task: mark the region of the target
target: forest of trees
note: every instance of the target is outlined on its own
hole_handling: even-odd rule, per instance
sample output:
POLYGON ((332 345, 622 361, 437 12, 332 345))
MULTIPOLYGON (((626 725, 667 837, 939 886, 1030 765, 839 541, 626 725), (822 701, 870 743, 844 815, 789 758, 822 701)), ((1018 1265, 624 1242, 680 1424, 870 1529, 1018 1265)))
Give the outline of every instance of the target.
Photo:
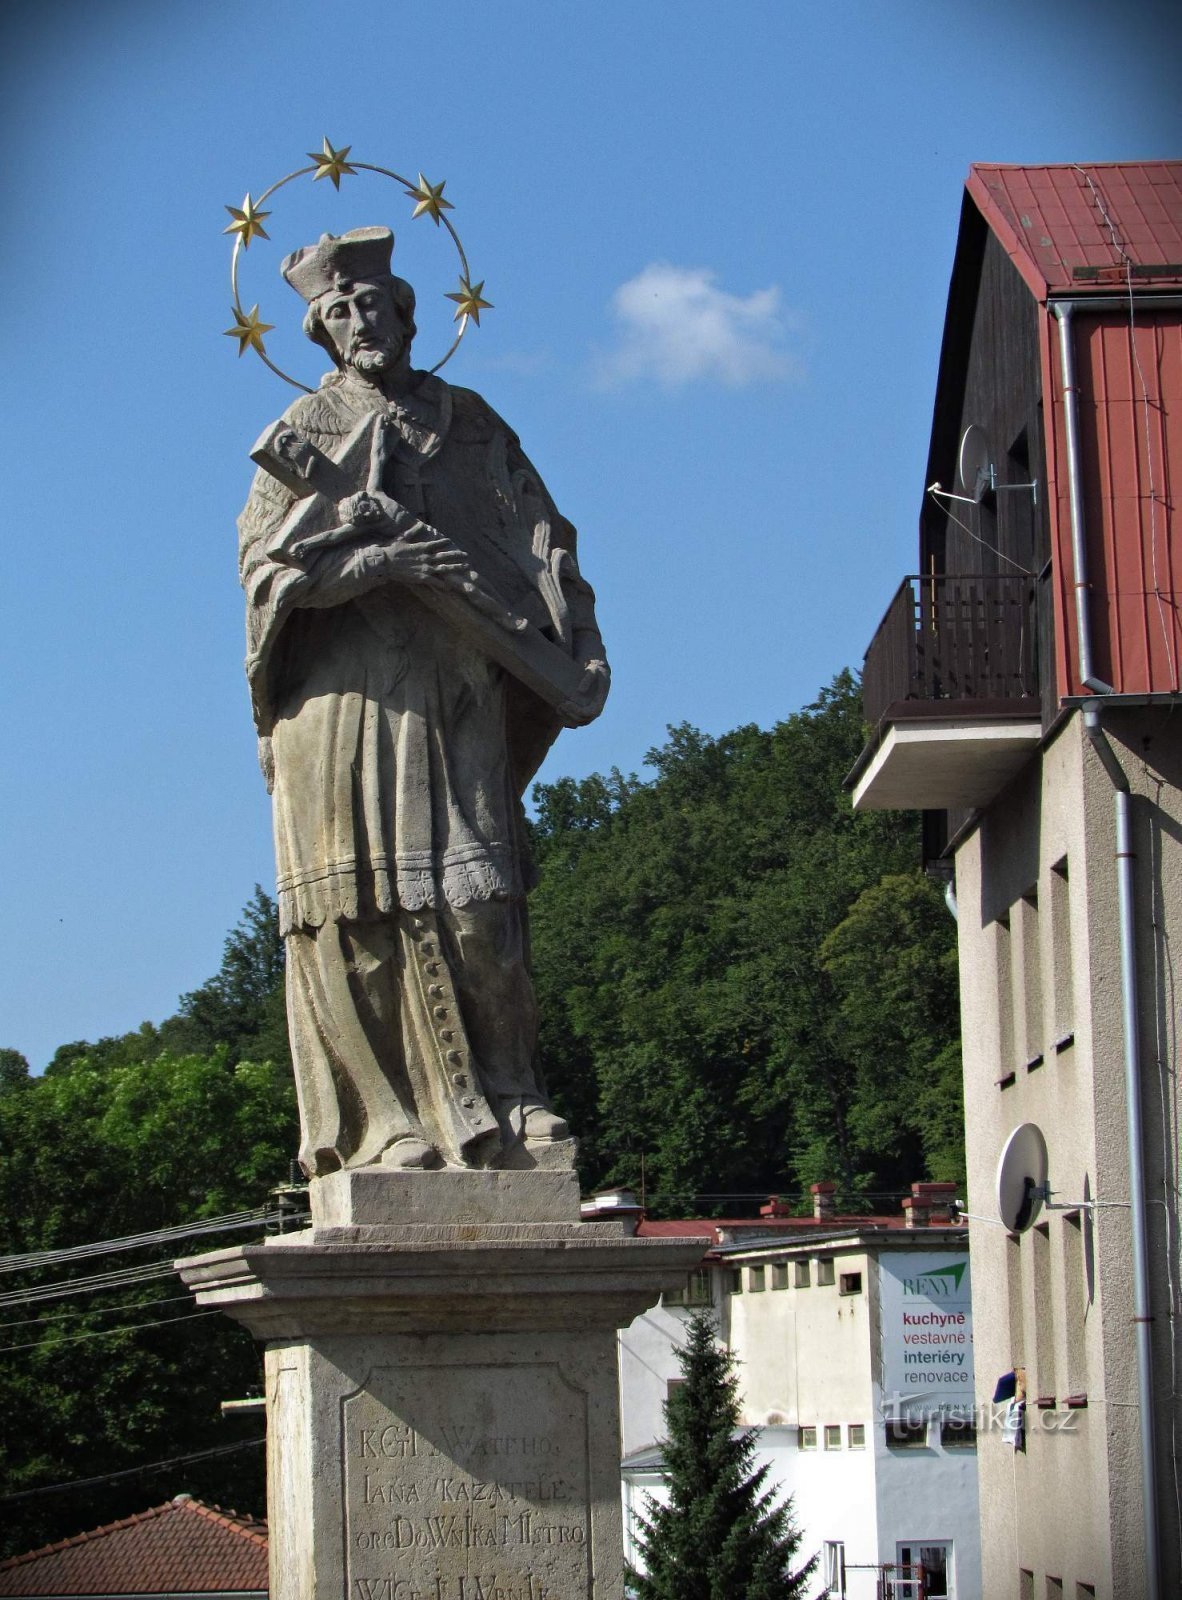
MULTIPOLYGON (((848 1206, 883 1209, 916 1178, 958 1178, 963 1164, 954 928, 938 890, 920 873, 917 819, 899 814, 854 815, 841 782, 862 745, 860 693, 844 673, 813 704, 766 732, 751 725, 714 739, 682 725, 649 757, 650 779, 613 773, 537 787, 532 833, 540 880, 531 900, 533 959, 543 1018, 542 1055, 552 1094, 579 1136, 583 1189, 627 1182, 661 1215, 751 1208, 737 1197, 800 1193, 811 1180, 835 1178, 848 1206)), ((123 1036, 64 1044, 39 1077, 14 1050, 0 1051, 0 1255, 57 1249, 262 1206, 287 1176, 298 1138, 283 1006, 283 955, 270 899, 258 888, 227 940, 219 973, 181 1000, 176 1016, 123 1036)), ((11 1553, 139 1509, 183 1490, 246 1510, 263 1510, 262 1450, 253 1447, 106 1482, 103 1476, 255 1438, 261 1421, 223 1421, 218 1402, 258 1389, 262 1366, 250 1337, 218 1314, 197 1316, 175 1277, 48 1302, 27 1299, 37 1285, 231 1242, 220 1239, 0 1276, 0 1553, 11 1553), (28 1491, 92 1477, 100 1482, 42 1495, 28 1491)))

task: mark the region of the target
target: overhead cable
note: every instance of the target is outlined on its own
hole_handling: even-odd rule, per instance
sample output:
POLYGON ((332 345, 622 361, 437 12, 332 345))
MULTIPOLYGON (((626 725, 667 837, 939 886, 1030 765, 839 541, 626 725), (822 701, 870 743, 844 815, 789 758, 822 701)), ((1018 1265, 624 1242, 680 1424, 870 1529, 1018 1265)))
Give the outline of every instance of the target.
POLYGON ((280 1214, 271 1207, 260 1207, 247 1211, 241 1211, 207 1219, 195 1219, 191 1222, 138 1234, 52 1250, 31 1252, 0 1257, 0 1273, 23 1272, 83 1259, 92 1256, 155 1246, 194 1236, 243 1229, 277 1220, 280 1214))
POLYGON ((119 1325, 111 1328, 72 1335, 65 1335, 48 1341, 43 1339, 16 1345, 0 1346, 0 1355, 34 1349, 49 1353, 58 1345, 103 1337, 111 1337, 125 1333, 134 1333, 149 1328, 154 1328, 222 1314, 217 1309, 196 1312, 182 1316, 137 1323, 119 1325))
POLYGON ((64 1321, 85 1317, 99 1317, 142 1310, 162 1305, 175 1304, 180 1302, 193 1303, 191 1293, 178 1296, 153 1297, 145 1301, 132 1302, 103 1307, 86 1307, 51 1313, 40 1316, 0 1322, 0 1333, 14 1328, 38 1325, 51 1327, 64 1321))
POLYGON ((70 1296, 100 1292, 172 1276, 174 1271, 171 1263, 157 1262, 120 1270, 13 1291, 0 1295, 0 1308, 46 1301, 70 1296))
POLYGON ((83 1479, 75 1479, 0 1496, 0 1505, 11 1504, 50 1494, 82 1489, 163 1470, 197 1461, 226 1455, 262 1446, 266 1440, 262 1437, 216 1447, 134 1467, 83 1479))

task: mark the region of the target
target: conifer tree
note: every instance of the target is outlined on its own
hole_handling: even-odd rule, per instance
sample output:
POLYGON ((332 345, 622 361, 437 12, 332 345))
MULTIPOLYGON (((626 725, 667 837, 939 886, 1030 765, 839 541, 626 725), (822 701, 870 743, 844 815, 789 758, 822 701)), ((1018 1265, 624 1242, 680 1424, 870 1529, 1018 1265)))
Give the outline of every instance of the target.
POLYGON ((637 1600, 795 1600, 803 1594, 816 1563, 816 1556, 792 1571, 801 1536, 792 1519, 791 1501, 776 1503, 774 1492, 765 1487, 768 1465, 752 1471, 756 1435, 738 1429, 738 1383, 730 1353, 719 1349, 710 1317, 700 1313, 688 1323, 688 1343, 679 1356, 685 1382, 674 1389, 665 1407, 667 1435, 663 1448, 669 1496, 666 1505, 650 1499, 648 1517, 640 1516, 638 1545, 647 1571, 629 1570, 629 1584, 637 1600))

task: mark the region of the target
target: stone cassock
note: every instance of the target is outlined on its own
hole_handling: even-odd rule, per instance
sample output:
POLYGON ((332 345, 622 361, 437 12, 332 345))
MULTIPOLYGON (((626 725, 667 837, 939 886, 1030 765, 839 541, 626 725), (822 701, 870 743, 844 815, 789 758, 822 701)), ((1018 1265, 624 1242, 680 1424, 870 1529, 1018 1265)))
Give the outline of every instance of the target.
POLYGON ((529 874, 520 796, 561 727, 590 721, 601 709, 609 681, 590 590, 577 571, 573 528, 562 518, 512 432, 479 396, 410 367, 414 291, 390 272, 391 232, 364 228, 295 253, 282 272, 308 304, 304 330, 332 355, 336 369, 314 394, 298 399, 255 448, 261 467, 239 522, 241 579, 247 595, 248 670, 263 764, 273 796, 280 916, 287 949, 288 1014, 302 1124, 301 1162, 309 1175, 376 1163, 392 1168, 569 1166, 574 1154, 565 1124, 549 1107, 536 1064, 536 1029, 524 900, 529 874))

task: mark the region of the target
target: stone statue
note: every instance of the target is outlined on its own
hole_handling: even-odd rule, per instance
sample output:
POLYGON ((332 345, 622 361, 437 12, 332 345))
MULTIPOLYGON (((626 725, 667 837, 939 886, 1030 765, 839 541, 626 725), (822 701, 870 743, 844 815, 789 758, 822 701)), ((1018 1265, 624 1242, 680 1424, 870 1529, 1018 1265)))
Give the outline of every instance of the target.
POLYGON ((286 258, 282 274, 307 303, 304 330, 336 363, 316 393, 299 398, 253 450, 260 469, 239 522, 241 579, 247 596, 248 670, 264 772, 273 796, 279 910, 287 951, 287 1006, 302 1126, 300 1161, 309 1176, 375 1163, 394 1168, 570 1166, 575 1144, 548 1102, 536 1059, 537 1026, 524 898, 530 881, 521 796, 560 728, 589 722, 601 711, 610 681, 590 589, 577 570, 574 528, 561 516, 514 434, 478 395, 411 367, 415 293, 391 272, 392 232, 370 227, 321 241, 286 258))

